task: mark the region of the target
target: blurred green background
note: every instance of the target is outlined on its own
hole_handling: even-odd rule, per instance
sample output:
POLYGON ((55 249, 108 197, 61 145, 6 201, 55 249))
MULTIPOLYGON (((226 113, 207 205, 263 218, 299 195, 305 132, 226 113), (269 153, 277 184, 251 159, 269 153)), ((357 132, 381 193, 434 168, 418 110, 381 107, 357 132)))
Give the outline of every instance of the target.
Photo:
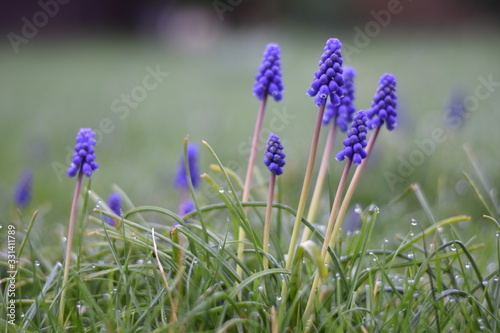
MULTIPOLYGON (((338 37, 344 44, 344 63, 356 68, 356 105, 359 110, 369 108, 380 75, 389 71, 398 78, 399 124, 394 132, 382 131, 354 201, 364 206, 375 203, 381 207, 380 234, 391 238, 395 232, 407 233, 412 216, 428 224, 417 201, 410 197, 397 204, 387 205, 412 183, 420 183, 438 219, 461 213, 470 215, 485 237, 492 229, 479 219, 486 211, 462 175, 464 170, 480 181, 462 147, 464 143, 471 147, 489 184, 487 190, 495 199, 498 182, 500 99, 500 46, 497 8, 487 2, 398 2, 398 11, 382 24, 375 17, 388 13, 391 1, 327 4, 305 5, 300 2, 249 2, 241 1, 186 2, 76 2, 60 5, 57 13, 30 38, 13 48, 13 33, 22 38, 24 18, 33 23, 34 15, 42 10, 39 4, 15 4, 0 27, 3 35, 0 53, 0 219, 3 226, 18 218, 13 201, 13 191, 23 170, 28 167, 34 171, 33 201, 24 212, 25 219, 37 208, 41 211, 32 237, 42 243, 49 237, 60 237, 67 220, 75 181, 65 176, 75 135, 80 127, 109 128, 100 136, 96 154, 100 169, 92 178, 93 188, 101 197, 108 197, 113 183, 119 185, 137 205, 157 205, 176 211, 179 195, 172 185, 184 137, 198 144, 204 139, 214 148, 221 160, 243 177, 259 102, 252 94, 253 80, 267 42, 279 42, 282 52, 284 99, 279 104, 269 100, 263 133, 273 130, 284 140, 288 163, 280 179, 284 203, 295 208, 301 188, 316 112, 313 100, 305 94, 310 84, 325 42, 329 37, 338 37), (148 91, 127 114, 116 109, 123 95, 140 92, 149 67, 169 74, 155 88, 148 91), (419 143, 427 142, 435 129, 442 129, 445 139, 403 176, 400 171, 402 161, 419 154, 419 143), (453 95, 459 104, 476 94, 476 89, 489 94, 457 121, 450 127, 445 120, 453 95), (491 91, 480 88, 481 78, 494 80, 491 91), (391 185, 387 178, 388 172, 401 178, 391 185)), ((209 164, 215 162, 206 149, 201 146, 200 167, 202 172, 210 172, 209 164)), ((344 165, 332 159, 331 192, 344 165)), ((205 202, 218 202, 217 196, 204 185, 200 191, 205 202)), ((256 178, 256 183, 265 181, 263 165, 257 164, 263 176, 256 178)), ((330 195, 325 192, 324 205, 326 215, 330 195)), ((256 200, 265 200, 263 192, 255 191, 256 200)), ((340 148, 343 133, 337 141, 335 152, 340 148)))

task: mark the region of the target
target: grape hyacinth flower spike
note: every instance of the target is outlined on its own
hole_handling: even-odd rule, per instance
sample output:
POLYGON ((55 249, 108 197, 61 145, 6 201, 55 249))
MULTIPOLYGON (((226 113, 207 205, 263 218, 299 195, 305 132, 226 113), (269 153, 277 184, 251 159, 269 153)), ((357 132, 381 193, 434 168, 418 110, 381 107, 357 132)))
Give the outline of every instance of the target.
POLYGON ((255 76, 256 80, 253 87, 253 94, 261 101, 265 96, 270 95, 278 102, 282 100, 282 92, 284 88, 281 78, 282 76, 281 70, 280 55, 281 51, 278 45, 279 44, 271 43, 266 46, 261 64, 259 67, 259 71, 255 76))
POLYGON ((336 123, 338 127, 342 132, 346 132, 350 123, 352 122, 355 111, 356 111, 354 103, 355 96, 354 91, 355 90, 354 83, 355 72, 353 67, 345 66, 343 69, 344 86, 342 88, 342 93, 343 95, 340 100, 340 104, 336 106, 329 101, 326 105, 325 113, 323 119, 323 125, 327 125, 333 119, 336 123))
MULTIPOLYGON (((115 192, 112 192, 108 198, 107 203, 112 212, 116 215, 119 216, 121 215, 121 198, 119 194, 115 192)), ((115 226, 118 224, 119 220, 116 219, 111 217, 105 216, 105 221, 109 223, 111 226, 115 226)))
MULTIPOLYGON (((265 156, 263 162, 271 173, 265 219, 263 242, 263 252, 266 253, 269 248, 269 243, 270 223, 276 178, 283 173, 283 167, 285 164, 285 159, 286 155, 283 151, 283 146, 279 138, 276 134, 272 133, 269 136, 265 152, 265 156)), ((263 263, 264 270, 268 268, 268 257, 264 254, 263 263)))
MULTIPOLYGON (((286 265, 286 269, 291 269, 297 243, 300 228, 307 200, 312 177, 322 121, 324 115, 326 103, 329 98, 333 105, 339 105, 343 93, 342 88, 344 84, 342 63, 343 64, 341 49, 342 43, 336 38, 329 38, 319 61, 319 69, 315 72, 313 81, 307 93, 311 97, 316 96, 314 101, 318 108, 318 112, 314 129, 307 167, 298 206, 293 229, 290 241, 286 265)), ((282 304, 286 304, 286 294, 284 285, 282 295, 282 304)))
POLYGON ((347 139, 343 140, 344 147, 336 156, 337 161, 343 161, 346 157, 352 160, 353 164, 360 165, 363 159, 367 157, 367 153, 364 148, 367 146, 367 117, 364 111, 360 110, 354 118, 350 128, 347 133, 347 139))
POLYGON ((342 43, 336 38, 330 38, 327 42, 319 62, 319 69, 315 72, 315 76, 311 85, 307 93, 310 97, 316 96, 315 103, 318 107, 326 104, 328 97, 334 106, 339 105, 343 92, 341 88, 344 84, 342 63, 343 61, 341 51, 342 43))
POLYGON ((98 165, 95 161, 95 151, 94 147, 96 143, 95 139, 93 139, 96 134, 89 128, 82 128, 79 132, 76 137, 76 141, 77 143, 74 148, 75 152, 72 158, 72 162, 66 174, 70 177, 76 176, 79 171, 83 172, 87 177, 91 177, 93 172, 98 169, 98 165))
POLYGON ((29 203, 31 199, 32 195, 32 190, 33 174, 30 169, 26 169, 22 174, 17 184, 16 189, 14 195, 14 199, 17 206, 21 209, 25 208, 29 203))
POLYGON ((397 106, 396 83, 396 79, 391 73, 386 73, 379 79, 378 88, 373 98, 371 108, 367 111, 367 115, 370 120, 368 125, 372 129, 380 127, 385 123, 388 130, 393 131, 396 126, 397 106))
MULTIPOLYGON (((281 51, 278 44, 271 43, 266 46, 261 64, 258 72, 255 76, 255 82, 253 88, 253 94, 261 101, 254 130, 252 142, 242 195, 242 202, 247 202, 250 197, 250 191, 252 184, 253 172, 257 155, 258 143, 262 127, 268 96, 272 96, 276 102, 282 101, 282 94, 284 87, 282 83, 281 61, 280 56, 281 51)), ((237 253, 238 259, 243 260, 245 233, 244 229, 240 225, 238 233, 238 246, 237 253)), ((242 276, 242 268, 238 265, 236 269, 239 276, 242 276)), ((245 214, 247 211, 247 207, 244 207, 245 214)))
MULTIPOLYGON (((188 143, 187 150, 187 155, 190 177, 193 187, 197 189, 199 182, 198 154, 198 147, 192 143, 188 143)), ((182 151, 181 156, 179 161, 179 165, 174 183, 175 186, 181 189, 188 190, 189 186, 187 173, 186 166, 184 158, 184 151, 182 151)))
POLYGON ((66 285, 68 281, 72 246, 76 213, 76 208, 81 186, 83 175, 84 175, 90 178, 92 176, 93 172, 97 170, 99 166, 95 160, 95 148, 96 142, 94 138, 96 134, 89 128, 81 128, 78 133, 75 140, 76 144, 74 148, 75 152, 72 158, 72 162, 67 172, 68 177, 72 177, 77 176, 76 184, 71 208, 66 247, 66 252, 64 264, 64 268, 61 297, 59 305, 59 322, 64 325, 65 296, 68 289, 66 285))

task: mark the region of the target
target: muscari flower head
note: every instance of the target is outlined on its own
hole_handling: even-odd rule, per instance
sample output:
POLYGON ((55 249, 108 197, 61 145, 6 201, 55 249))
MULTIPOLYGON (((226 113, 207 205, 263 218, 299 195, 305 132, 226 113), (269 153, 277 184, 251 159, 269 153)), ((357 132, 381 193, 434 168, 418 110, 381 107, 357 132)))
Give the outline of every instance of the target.
POLYGON ((94 147, 97 142, 93 138, 96 134, 89 128, 81 128, 78 133, 76 137, 76 141, 77 143, 74 148, 75 152, 72 158, 72 162, 67 172, 68 177, 73 177, 81 170, 87 177, 91 177, 93 172, 98 169, 98 165, 95 161, 95 151, 94 147))
POLYGON ((33 174, 30 169, 26 169, 22 174, 18 182, 14 195, 15 202, 18 207, 22 208, 26 207, 29 203, 31 199, 32 193, 32 184, 33 174))
POLYGON ((343 93, 341 88, 344 84, 342 64, 343 62, 341 50, 342 44, 337 38, 330 38, 327 42, 319 62, 319 69, 315 72, 315 76, 311 85, 307 93, 310 97, 316 96, 315 103, 318 107, 326 104, 328 97, 334 106, 339 105, 343 93))
MULTIPOLYGON (((191 179, 192 184, 195 189, 198 185, 199 176, 198 163, 198 147, 192 143, 188 143, 187 150, 187 156, 191 179)), ((182 150, 178 168, 177 175, 175 180, 174 185, 179 188, 188 188, 188 183, 185 165, 184 158, 184 151, 182 150)))
POLYGON ((282 77, 280 59, 280 49, 278 44, 271 43, 266 46, 261 64, 259 68, 259 72, 254 76, 256 80, 253 87, 253 93, 260 101, 267 95, 271 95, 277 102, 281 101, 282 97, 283 86, 281 78, 282 77))
POLYGON ((267 166, 269 170, 277 175, 281 175, 283 172, 282 168, 285 164, 285 153, 283 153, 283 146, 278 136, 273 133, 272 132, 269 136, 267 145, 266 145, 264 162, 266 166, 267 166))
POLYGON ((186 214, 190 213, 196 209, 196 207, 193 201, 188 199, 189 200, 185 200, 181 205, 179 211, 179 215, 182 216, 186 215, 186 214))
POLYGON ((367 138, 367 117, 365 111, 361 110, 356 113, 349 130, 347 132, 347 139, 343 140, 344 147, 336 156, 337 161, 343 161, 346 157, 351 159, 353 163, 357 165, 361 164, 362 160, 367 157, 367 153, 364 149, 367 145, 366 136, 367 138))
POLYGON ((334 106, 329 100, 326 105, 326 109, 323 118, 323 124, 326 125, 330 122, 332 118, 336 117, 336 121, 337 125, 342 132, 346 132, 348 128, 348 124, 352 122, 355 111, 354 100, 355 97, 354 92, 355 89, 353 80, 355 76, 355 72, 353 68, 349 66, 343 67, 343 74, 344 84, 342 87, 343 95, 340 101, 340 105, 334 106))
POLYGON ((385 123, 388 130, 394 130, 396 126, 396 119, 397 113, 396 109, 397 105, 396 84, 396 79, 391 73, 386 73, 380 78, 377 91, 374 96, 371 107, 367 112, 369 120, 368 126, 373 129, 381 126, 385 123))
MULTIPOLYGON (((109 207, 117 216, 121 216, 121 198, 119 194, 115 192, 112 192, 108 198, 107 203, 109 207)), ((105 221, 107 221, 110 225, 114 226, 116 223, 115 219, 112 218, 107 216, 104 216, 105 221)))

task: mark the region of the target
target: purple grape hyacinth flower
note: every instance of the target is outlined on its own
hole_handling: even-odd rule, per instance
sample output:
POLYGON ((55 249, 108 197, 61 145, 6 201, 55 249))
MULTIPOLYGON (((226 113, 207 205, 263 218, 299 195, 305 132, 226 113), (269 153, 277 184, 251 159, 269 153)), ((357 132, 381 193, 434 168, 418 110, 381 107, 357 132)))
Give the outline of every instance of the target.
POLYGON ((368 126, 372 129, 382 126, 385 123, 388 130, 393 131, 396 126, 396 119, 397 113, 396 109, 397 105, 396 84, 396 78, 391 73, 386 73, 380 78, 377 91, 374 96, 371 106, 367 113, 369 120, 368 126))
POLYGON ((264 163, 267 166, 269 170, 277 175, 282 175, 283 171, 282 167, 286 164, 285 160, 286 154, 282 151, 284 147, 281 142, 279 137, 276 134, 272 133, 269 136, 267 146, 266 144, 264 163))
POLYGON ((253 93, 260 101, 264 98, 266 94, 272 96, 276 102, 282 101, 282 92, 284 88, 281 78, 282 76, 280 60, 280 53, 281 51, 278 45, 279 44, 271 43, 266 46, 261 64, 259 67, 259 71, 255 76, 256 80, 253 87, 253 93))
POLYGON ((344 80, 342 76, 343 72, 342 64, 343 62, 341 50, 342 44, 337 38, 330 38, 327 42, 319 62, 319 69, 315 72, 315 76, 311 85, 307 93, 310 97, 316 96, 315 103, 318 107, 326 104, 328 97, 334 106, 339 105, 343 93, 341 88, 344 84, 344 80))
POLYGON ((22 174, 17 184, 16 191, 15 189, 14 197, 16 205, 20 208, 25 208, 29 203, 31 199, 32 195, 32 186, 33 174, 30 169, 26 169, 22 174))
POLYGON ((365 111, 361 110, 356 113, 349 130, 347 132, 347 139, 343 140, 344 147, 336 156, 337 161, 343 161, 346 157, 351 159, 354 164, 360 165, 363 159, 367 157, 367 153, 364 149, 367 145, 367 123, 368 119, 366 115, 365 111))
POLYGON ((89 128, 81 128, 78 133, 75 140, 77 143, 74 148, 75 152, 72 158, 72 162, 67 172, 68 177, 74 177, 81 170, 87 177, 91 177, 93 172, 98 169, 98 165, 95 161, 95 151, 94 147, 97 142, 93 138, 96 133, 89 128))
MULTIPOLYGON (((197 188, 199 180, 198 157, 198 147, 192 143, 188 143, 187 150, 187 156, 191 179, 192 184, 194 188, 197 188)), ((186 170, 185 166, 184 155, 184 151, 182 150, 178 169, 176 178, 174 183, 175 187, 188 189, 188 183, 186 170)))
MULTIPOLYGON (((112 211, 114 213, 118 216, 121 216, 121 198, 119 194, 115 192, 112 192, 108 198, 107 203, 109 207, 112 211)), ((111 226, 115 226, 117 221, 113 218, 112 217, 104 216, 104 220, 110 224, 111 226)))
POLYGON ((348 128, 348 124, 352 122, 355 111, 354 101, 355 97, 354 90, 355 90, 354 83, 355 72, 353 67, 347 66, 343 68, 343 72, 344 86, 342 87, 343 95, 341 98, 340 105, 334 106, 329 100, 327 103, 325 112, 323 118, 323 125, 327 125, 331 120, 332 118, 336 117, 336 121, 337 125, 342 132, 346 132, 348 128))

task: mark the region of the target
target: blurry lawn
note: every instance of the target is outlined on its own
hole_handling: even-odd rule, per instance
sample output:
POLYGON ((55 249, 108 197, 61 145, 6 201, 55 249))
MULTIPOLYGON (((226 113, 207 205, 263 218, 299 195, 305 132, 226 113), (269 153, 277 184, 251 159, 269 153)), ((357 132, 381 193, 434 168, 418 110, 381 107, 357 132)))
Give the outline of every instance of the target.
MULTIPOLYGON (((177 210, 177 193, 171 186, 184 136, 189 135, 193 142, 208 141, 223 161, 244 167, 259 102, 251 94, 253 79, 267 42, 278 42, 282 49, 284 101, 278 104, 270 100, 264 127, 270 128, 272 117, 279 118, 274 129, 284 140, 288 164, 282 182, 284 203, 296 208, 317 108, 305 93, 310 84, 328 34, 271 32, 269 38, 255 33, 241 32, 218 39, 207 49, 184 51, 178 49, 154 47, 147 43, 117 38, 93 39, 51 45, 29 44, 16 57, 7 46, 0 51, 0 130, 2 141, 0 145, 0 219, 5 226, 15 215, 12 199, 12 190, 23 168, 30 167, 34 172, 34 199, 25 215, 36 209, 42 210, 33 235, 61 238, 60 228, 67 221, 74 180, 58 176, 52 167, 53 161, 66 166, 66 146, 72 146, 79 127, 98 129, 102 119, 109 118, 113 131, 103 135, 102 143, 97 148, 97 159, 100 169, 92 179, 94 191, 107 198, 113 184, 119 184, 137 205, 155 205, 177 210), (122 120, 123 113, 112 113, 113 102, 143 83, 147 65, 170 74, 122 120), (290 118, 277 117, 286 113, 290 118)), ((412 182, 420 182, 438 218, 459 214, 472 214, 476 221, 485 211, 464 181, 462 170, 475 174, 461 147, 465 142, 471 146, 490 182, 498 186, 500 179, 498 173, 499 149, 500 92, 495 90, 491 97, 483 101, 459 131, 447 132, 447 139, 409 176, 392 190, 384 177, 384 171, 397 172, 399 155, 407 158, 416 147, 414 140, 427 139, 434 128, 444 128, 443 113, 453 90, 458 87, 472 94, 479 83, 477 77, 492 75, 494 82, 500 82, 500 51, 497 34, 493 31, 462 36, 406 33, 398 35, 386 33, 372 40, 370 45, 344 63, 356 67, 357 108, 368 108, 380 75, 390 71, 397 77, 400 100, 399 126, 394 134, 383 130, 370 165, 357 192, 357 201, 364 206, 374 202, 381 206, 381 214, 378 221, 382 232, 390 225, 392 238, 395 231, 407 232, 411 216, 427 222, 415 199, 405 199, 402 204, 385 207, 389 201, 396 197, 412 182)), ((344 43, 352 44, 352 30, 336 34, 344 43)), ((212 161, 202 148, 201 167, 204 173, 212 161)), ((332 160, 335 175, 344 165, 332 160)))

